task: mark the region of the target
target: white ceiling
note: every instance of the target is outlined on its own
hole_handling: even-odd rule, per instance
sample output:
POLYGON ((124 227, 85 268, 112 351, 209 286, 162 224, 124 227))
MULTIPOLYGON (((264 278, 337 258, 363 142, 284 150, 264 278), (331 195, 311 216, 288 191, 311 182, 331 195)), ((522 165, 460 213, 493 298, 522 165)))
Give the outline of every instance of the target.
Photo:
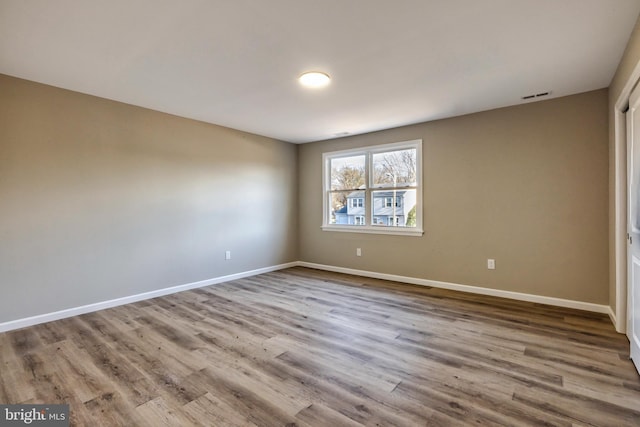
POLYGON ((551 90, 555 97, 608 87, 640 10, 640 0, 193 0, 0 0, 0 73, 18 77, 296 143, 334 138, 348 131, 350 135, 522 103, 521 96, 551 90), (332 75, 332 83, 324 90, 303 89, 297 82, 298 75, 307 70, 321 70, 332 75))

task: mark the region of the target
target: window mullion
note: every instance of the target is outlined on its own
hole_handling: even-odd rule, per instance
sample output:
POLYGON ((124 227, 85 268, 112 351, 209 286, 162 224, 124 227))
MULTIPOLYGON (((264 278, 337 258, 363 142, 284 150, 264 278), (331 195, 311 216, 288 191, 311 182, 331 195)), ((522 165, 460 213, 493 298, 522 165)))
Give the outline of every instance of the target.
POLYGON ((371 190, 373 178, 371 173, 373 165, 373 158, 370 152, 367 152, 365 162, 365 181, 366 185, 365 194, 365 221, 368 226, 373 225, 373 199, 371 190))

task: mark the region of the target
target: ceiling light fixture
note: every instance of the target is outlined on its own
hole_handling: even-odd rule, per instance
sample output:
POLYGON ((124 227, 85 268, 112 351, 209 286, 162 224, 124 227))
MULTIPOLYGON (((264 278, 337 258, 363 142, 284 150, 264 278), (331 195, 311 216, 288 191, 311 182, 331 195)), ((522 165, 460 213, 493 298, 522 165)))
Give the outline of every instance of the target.
POLYGON ((303 73, 298 79, 301 84, 306 87, 313 88, 319 88, 327 86, 330 82, 330 76, 322 72, 312 71, 303 73))

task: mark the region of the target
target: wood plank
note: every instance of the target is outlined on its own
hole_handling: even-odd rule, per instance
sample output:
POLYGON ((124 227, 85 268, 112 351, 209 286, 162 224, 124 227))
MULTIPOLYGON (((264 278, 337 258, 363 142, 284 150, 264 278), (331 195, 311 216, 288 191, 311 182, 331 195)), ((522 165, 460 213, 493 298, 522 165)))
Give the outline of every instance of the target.
POLYGON ((139 425, 310 426, 356 425, 435 426, 477 425, 640 426, 640 379, 628 359, 628 340, 616 333, 606 315, 543 305, 301 268, 291 268, 0 334, 0 403, 70 403, 72 425, 139 425))

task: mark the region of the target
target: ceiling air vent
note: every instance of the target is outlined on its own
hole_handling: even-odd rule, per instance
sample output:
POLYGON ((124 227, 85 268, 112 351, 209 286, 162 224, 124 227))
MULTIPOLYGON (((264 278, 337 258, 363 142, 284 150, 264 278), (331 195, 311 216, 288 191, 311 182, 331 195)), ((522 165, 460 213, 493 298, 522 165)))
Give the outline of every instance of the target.
POLYGON ((527 95, 522 97, 521 99, 524 100, 528 100, 547 96, 551 94, 551 91, 545 91, 547 92, 542 92, 534 94, 527 95))

